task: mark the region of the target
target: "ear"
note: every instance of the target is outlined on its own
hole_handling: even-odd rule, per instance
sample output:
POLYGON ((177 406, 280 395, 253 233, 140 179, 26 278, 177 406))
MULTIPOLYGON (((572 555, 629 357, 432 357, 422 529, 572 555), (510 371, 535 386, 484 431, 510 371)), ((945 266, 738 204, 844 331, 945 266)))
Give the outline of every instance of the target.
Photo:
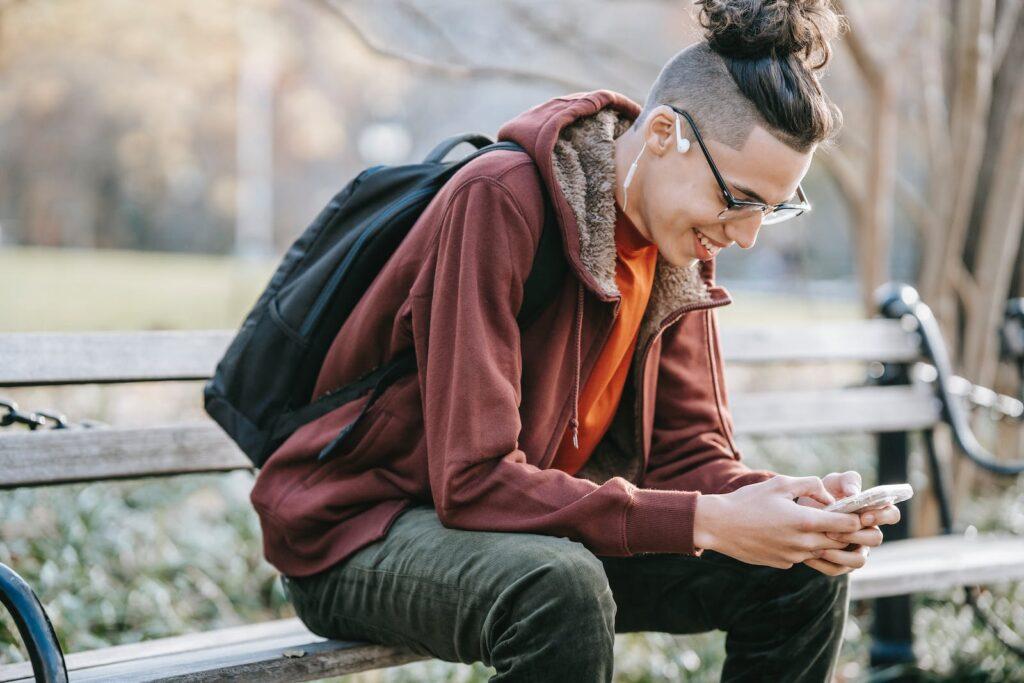
POLYGON ((661 156, 669 152, 676 152, 675 113, 671 108, 665 105, 660 105, 652 111, 644 125, 644 138, 650 151, 656 155, 661 156))

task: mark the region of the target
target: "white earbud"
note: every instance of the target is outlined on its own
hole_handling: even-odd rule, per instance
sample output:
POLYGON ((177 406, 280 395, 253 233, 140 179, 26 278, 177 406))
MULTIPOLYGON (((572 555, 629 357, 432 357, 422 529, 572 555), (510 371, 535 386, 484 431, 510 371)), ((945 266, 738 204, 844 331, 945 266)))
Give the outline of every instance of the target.
POLYGON ((628 204, 628 195, 627 190, 632 181, 634 175, 636 171, 638 162, 646 147, 646 140, 645 140, 640 151, 628 171, 623 183, 624 197, 623 212, 628 204))
POLYGON ((675 126, 677 141, 676 143, 677 149, 680 153, 686 153, 689 149, 691 144, 689 140, 682 137, 681 130, 680 119, 677 112, 675 119, 675 126))

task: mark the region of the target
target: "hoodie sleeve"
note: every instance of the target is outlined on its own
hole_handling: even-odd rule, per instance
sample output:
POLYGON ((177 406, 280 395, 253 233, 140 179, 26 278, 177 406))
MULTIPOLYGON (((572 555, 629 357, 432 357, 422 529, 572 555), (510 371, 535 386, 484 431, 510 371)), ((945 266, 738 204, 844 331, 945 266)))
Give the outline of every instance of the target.
POLYGON ((654 488, 694 491, 710 494, 728 493, 743 486, 773 478, 776 472, 752 469, 745 465, 733 439, 733 421, 728 405, 715 309, 709 308, 688 315, 663 333, 650 461, 642 485, 654 488))
POLYGON ((442 212, 435 239, 436 249, 427 260, 429 283, 418 281, 411 292, 413 337, 421 386, 430 486, 438 517, 447 528, 532 533, 567 537, 582 543, 598 555, 619 556, 656 552, 696 554, 691 535, 697 492, 640 489, 622 477, 614 477, 600 485, 556 469, 539 469, 519 446, 521 387, 521 346, 516 316, 523 299, 523 287, 539 240, 540 226, 531 227, 507 187, 494 177, 472 177, 453 190, 442 212))

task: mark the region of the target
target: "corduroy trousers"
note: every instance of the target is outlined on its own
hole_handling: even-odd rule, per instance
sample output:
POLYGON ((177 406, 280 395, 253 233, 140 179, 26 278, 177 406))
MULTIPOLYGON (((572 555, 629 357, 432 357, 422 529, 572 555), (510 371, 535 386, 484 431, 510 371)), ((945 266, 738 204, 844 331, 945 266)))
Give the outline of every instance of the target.
POLYGON ((708 549, 699 557, 665 554, 612 557, 596 556, 582 544, 561 536, 464 530, 443 527, 432 506, 417 505, 402 512, 384 537, 322 573, 304 577, 283 577, 286 593, 307 628, 322 637, 400 645, 445 661, 467 663, 478 661, 495 668, 494 682, 554 681, 561 683, 612 681, 614 633, 653 631, 682 635, 721 629, 727 633, 721 681, 830 682, 838 658, 849 607, 849 574, 831 578, 801 563, 785 569, 747 564, 708 549))

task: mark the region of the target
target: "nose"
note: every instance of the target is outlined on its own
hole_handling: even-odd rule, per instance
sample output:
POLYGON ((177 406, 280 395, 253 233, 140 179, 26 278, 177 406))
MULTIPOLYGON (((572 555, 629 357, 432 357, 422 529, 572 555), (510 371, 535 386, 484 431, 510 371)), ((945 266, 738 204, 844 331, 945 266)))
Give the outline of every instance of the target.
POLYGON ((726 236, 744 249, 748 249, 754 246, 764 215, 758 212, 750 217, 726 222, 724 226, 726 236))

